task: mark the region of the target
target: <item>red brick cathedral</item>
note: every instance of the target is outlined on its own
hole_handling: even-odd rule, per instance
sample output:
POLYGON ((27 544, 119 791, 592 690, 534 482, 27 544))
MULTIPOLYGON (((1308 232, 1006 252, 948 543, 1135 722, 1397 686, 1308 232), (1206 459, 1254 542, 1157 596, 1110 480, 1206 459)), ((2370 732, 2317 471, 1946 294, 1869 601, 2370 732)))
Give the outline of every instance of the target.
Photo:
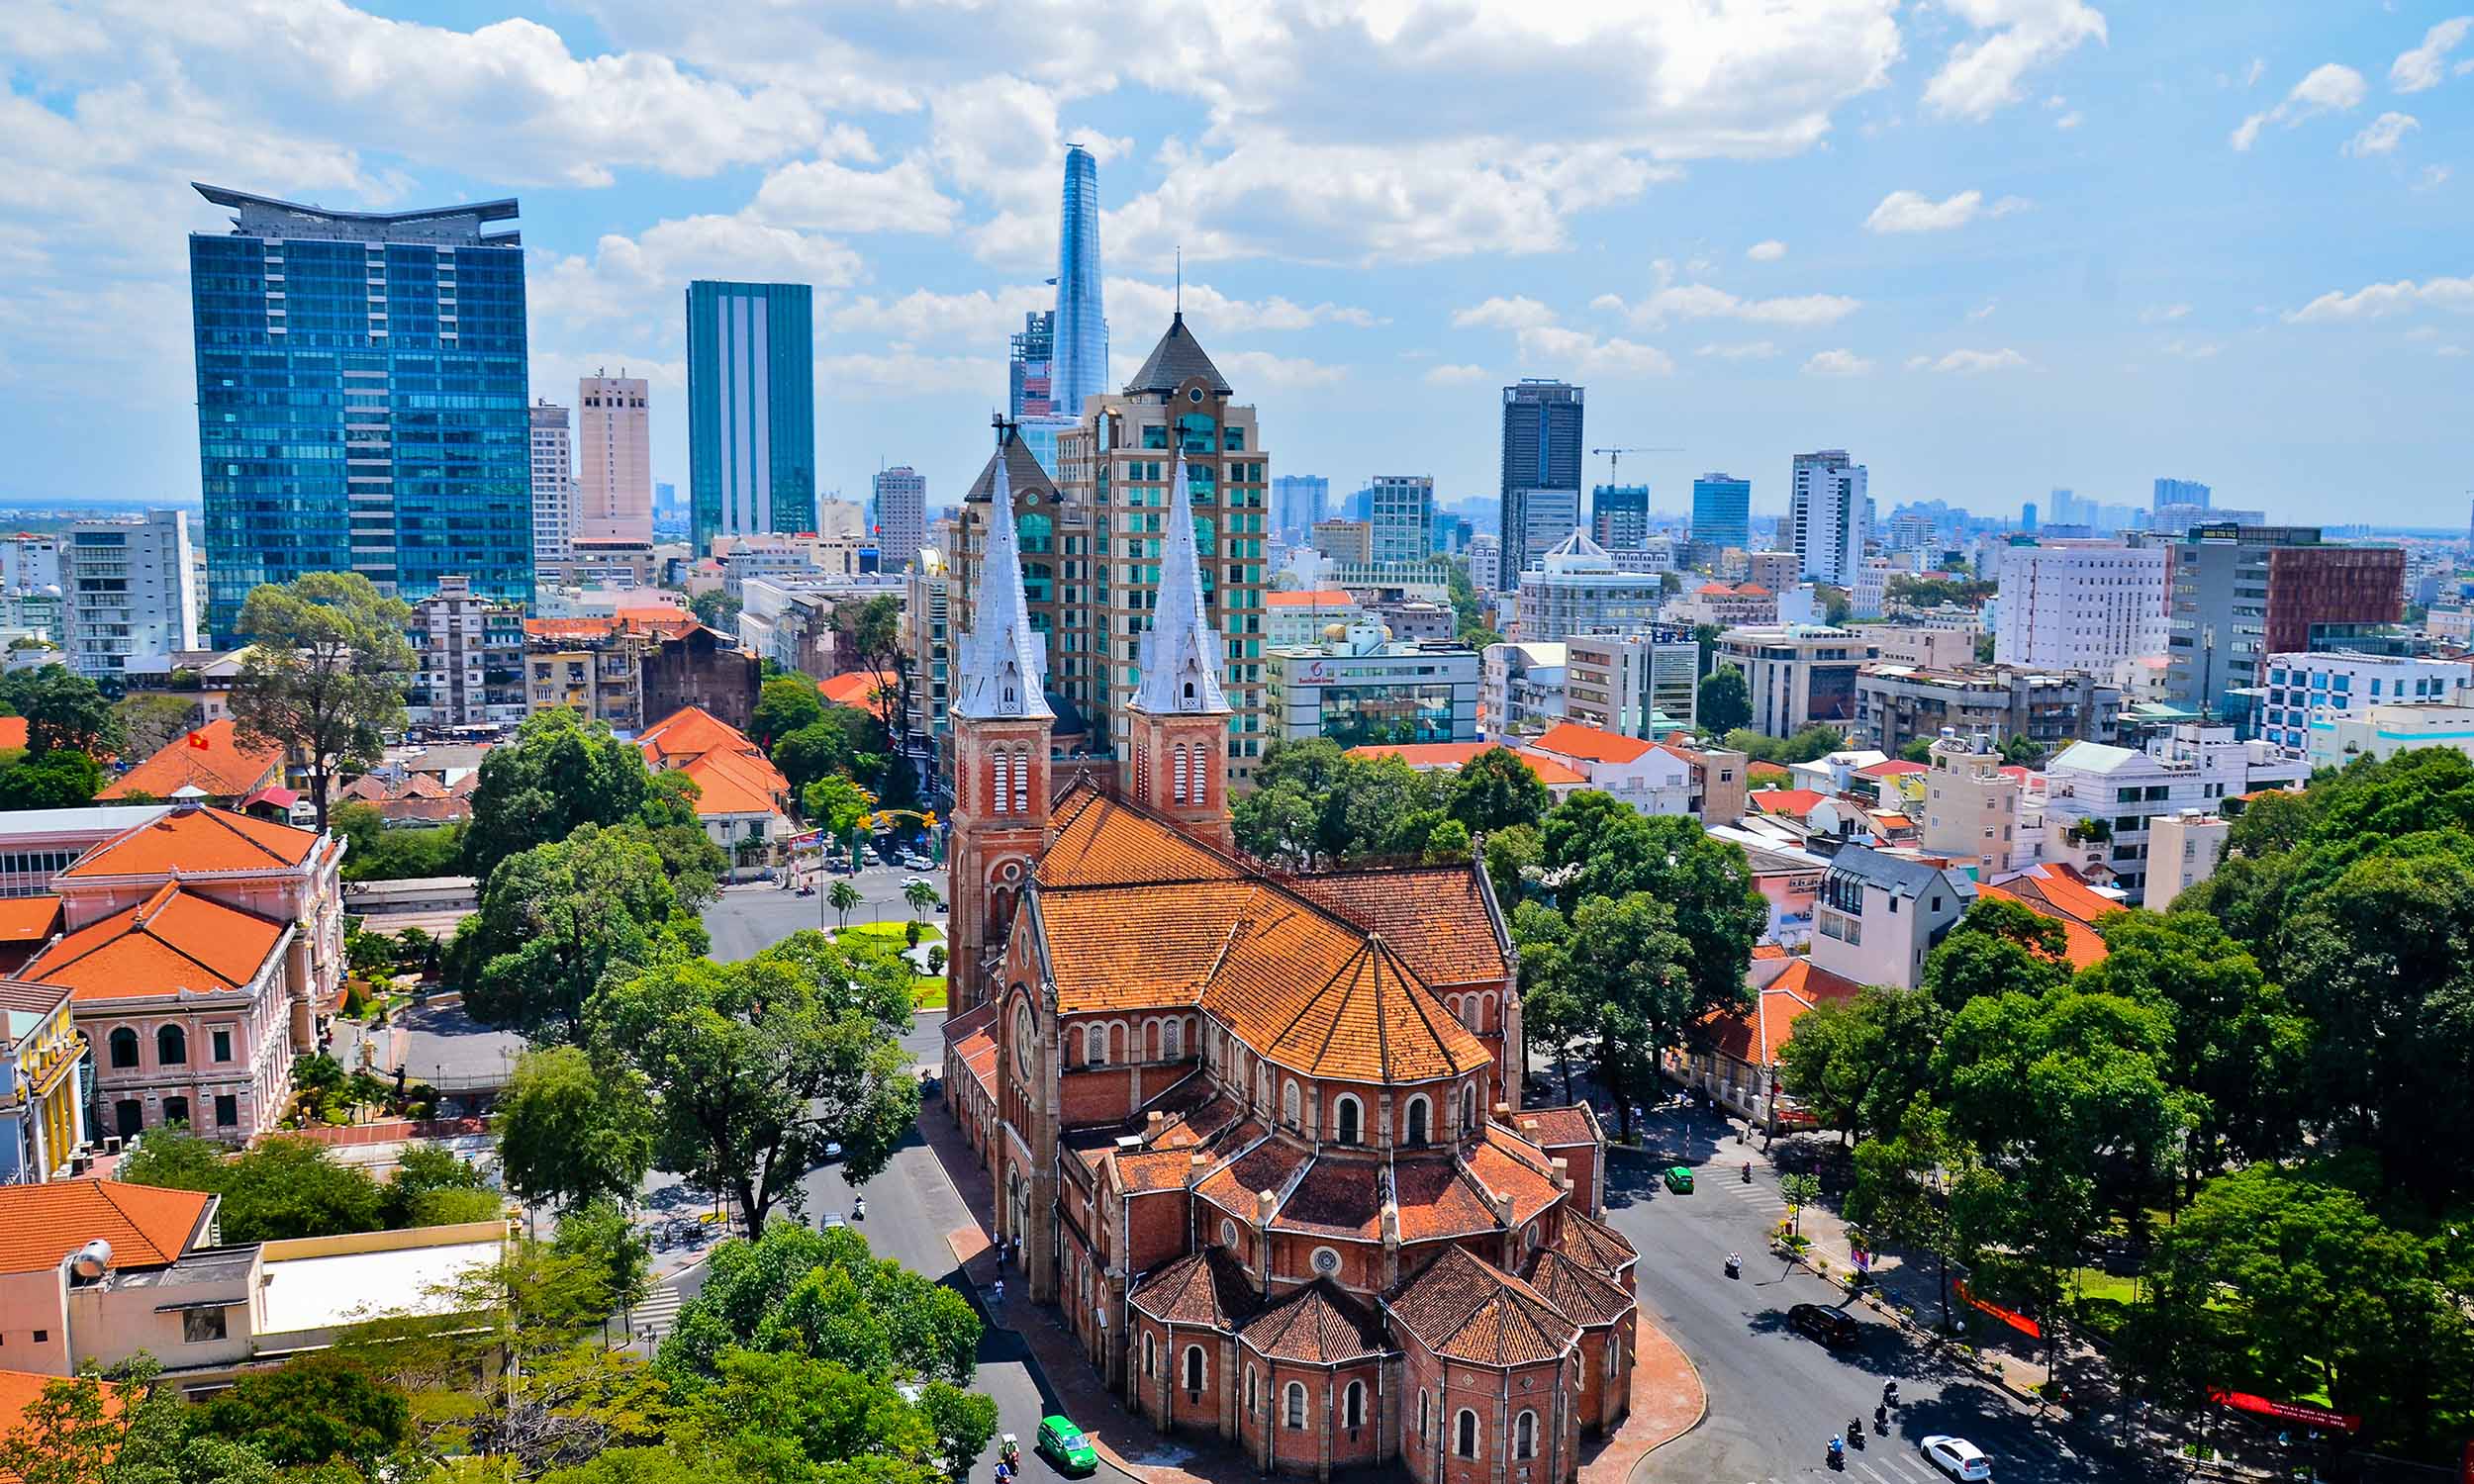
POLYGON ((1221 641, 1206 617, 1183 466, 1173 487, 1156 618, 1143 636, 1129 746, 1113 777, 1052 772, 1043 647, 1028 620, 999 455, 976 631, 964 640, 953 711, 956 765, 950 891, 954 945, 946 1053, 949 1105, 994 1177, 999 1239, 1018 1243, 1027 1297, 1059 1308, 1095 1369, 1162 1430, 1224 1439, 1268 1469, 1302 1476, 1395 1461, 1429 1484, 1565 1484, 1575 1477, 1582 1435, 1613 1430, 1629 1405, 1636 1320, 1633 1250, 1602 1221, 1604 1138, 1587 1106, 1522 1110, 1515 957, 1486 874, 1475 863, 1285 876, 1237 854, 1230 843, 1221 641))

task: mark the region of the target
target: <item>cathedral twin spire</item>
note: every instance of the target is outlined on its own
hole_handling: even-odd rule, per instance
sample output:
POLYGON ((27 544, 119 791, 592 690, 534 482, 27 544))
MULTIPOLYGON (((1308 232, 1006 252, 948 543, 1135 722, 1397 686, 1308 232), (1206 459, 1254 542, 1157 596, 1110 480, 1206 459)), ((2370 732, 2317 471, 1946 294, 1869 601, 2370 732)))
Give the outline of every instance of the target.
POLYGON ((963 639, 960 682, 953 709, 957 716, 980 719, 1054 719, 1044 695, 1047 666, 1044 644, 1029 619, 1004 445, 1000 445, 994 466, 987 539, 981 569, 974 629, 963 639))
POLYGON ((1202 594, 1188 466, 1181 451, 1176 462, 1161 573, 1151 626, 1142 637, 1139 651, 1140 683, 1131 704, 1151 715, 1227 713, 1230 708, 1221 688, 1220 676, 1225 656, 1224 641, 1207 616, 1202 594))

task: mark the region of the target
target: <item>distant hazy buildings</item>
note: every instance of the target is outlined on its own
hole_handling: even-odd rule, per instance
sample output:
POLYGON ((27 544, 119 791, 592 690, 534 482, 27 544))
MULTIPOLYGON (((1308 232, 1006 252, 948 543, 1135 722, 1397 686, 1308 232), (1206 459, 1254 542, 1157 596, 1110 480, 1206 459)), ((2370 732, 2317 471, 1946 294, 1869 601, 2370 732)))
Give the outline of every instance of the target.
POLYGON ((1500 500, 1501 587, 1507 590, 1577 526, 1582 480, 1584 389, 1560 381, 1526 379, 1502 390, 1500 500))
POLYGON ((1717 471, 1697 476, 1692 485, 1691 539, 1696 548, 1713 555, 1727 548, 1750 549, 1750 481, 1717 471))
POLYGON ((714 536, 814 529, 815 472, 811 292, 809 285, 696 280, 686 290, 689 399, 691 540, 695 553, 704 554, 714 536))
POLYGON ((149 662, 136 667, 149 672, 167 670, 172 652, 198 649, 196 576, 188 513, 178 510, 153 510, 137 518, 77 520, 60 540, 61 577, 64 590, 62 639, 71 670, 90 678, 118 677, 140 659, 149 662))
POLYGON ((1789 518, 1793 549, 1799 557, 1801 575, 1809 580, 1844 587, 1852 585, 1869 529, 1871 514, 1866 466, 1853 463, 1843 448, 1796 455, 1792 465, 1789 518))
POLYGON ((1371 561, 1395 564, 1425 561, 1433 548, 1433 527, 1435 516, 1434 482, 1431 476, 1378 475, 1370 483, 1371 561))
POLYGON ((198 423, 212 630, 226 639, 250 588, 319 571, 355 571, 407 601, 428 595, 444 573, 464 574, 483 596, 525 602, 532 596, 532 548, 524 278, 520 233, 483 230, 517 216, 515 199, 397 213, 333 212, 216 187, 196 187, 211 202, 235 210, 233 232, 189 236, 198 423))
POLYGON ((1272 482, 1272 522, 1278 532, 1297 538, 1328 516, 1329 481, 1325 476, 1288 475, 1275 477, 1272 482))
POLYGON ((2004 548, 1997 574, 2000 621, 1995 662, 2037 668, 2083 671, 2107 678, 2124 662, 2165 651, 2167 632, 2167 550, 2161 546, 2132 547, 2113 541, 2056 539, 2004 548))
POLYGON ((576 535, 584 538, 651 541, 652 534, 652 486, 649 451, 648 382, 622 375, 618 377, 598 374, 579 379, 576 443, 576 535))
POLYGON ((2153 481, 2153 509, 2159 510, 2174 505, 2188 505, 2205 509, 2211 504, 2212 486, 2195 481, 2170 478, 2158 478, 2153 481))
POLYGON ((538 400, 529 411, 529 454, 533 563, 537 573, 560 571, 572 557, 577 504, 573 467, 570 410, 538 400))
POLYGON ((1103 311, 1096 161, 1090 151, 1076 144, 1069 147, 1064 166, 1051 383, 1052 411, 1067 417, 1081 418, 1090 399, 1108 393, 1108 332, 1103 311))
POLYGON ((884 571, 899 572, 916 560, 926 537, 926 484, 925 477, 906 465, 879 471, 873 478, 877 527, 875 533, 884 571))

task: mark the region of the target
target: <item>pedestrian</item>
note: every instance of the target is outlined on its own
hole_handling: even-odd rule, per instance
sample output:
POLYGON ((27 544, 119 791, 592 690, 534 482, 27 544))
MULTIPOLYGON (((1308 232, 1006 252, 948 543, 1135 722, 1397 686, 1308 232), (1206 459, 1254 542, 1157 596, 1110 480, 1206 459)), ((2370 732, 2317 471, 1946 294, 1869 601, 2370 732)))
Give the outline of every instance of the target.
POLYGON ((993 1299, 995 1304, 1001 1306, 1004 1300, 1004 1280, 999 1277, 994 1280, 993 1289, 993 1299))

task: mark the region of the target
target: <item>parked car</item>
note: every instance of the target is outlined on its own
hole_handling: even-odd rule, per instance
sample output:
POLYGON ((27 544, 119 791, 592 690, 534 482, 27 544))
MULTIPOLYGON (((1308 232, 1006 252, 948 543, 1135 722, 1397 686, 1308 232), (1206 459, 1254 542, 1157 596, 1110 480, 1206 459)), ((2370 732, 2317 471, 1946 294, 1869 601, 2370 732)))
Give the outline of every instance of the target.
POLYGON ((1968 1484, 1992 1479, 1990 1459, 1970 1442, 1953 1437, 1935 1435, 1921 1438, 1920 1450, 1929 1462, 1952 1479, 1968 1484))
POLYGON ((1860 1343, 1860 1330, 1856 1321, 1838 1309, 1816 1303, 1800 1303, 1792 1306, 1788 1312, 1787 1322, 1790 1329, 1808 1336, 1831 1348, 1846 1348, 1860 1343))
POLYGON ((1665 1170, 1662 1177, 1665 1188, 1670 1192, 1678 1194, 1691 1194, 1694 1189, 1694 1175, 1690 1168, 1676 1164, 1665 1170))
POLYGON ((1034 1448, 1062 1472, 1074 1476, 1089 1475, 1097 1469, 1097 1454, 1080 1428, 1063 1415, 1051 1415, 1041 1419, 1034 1448))

